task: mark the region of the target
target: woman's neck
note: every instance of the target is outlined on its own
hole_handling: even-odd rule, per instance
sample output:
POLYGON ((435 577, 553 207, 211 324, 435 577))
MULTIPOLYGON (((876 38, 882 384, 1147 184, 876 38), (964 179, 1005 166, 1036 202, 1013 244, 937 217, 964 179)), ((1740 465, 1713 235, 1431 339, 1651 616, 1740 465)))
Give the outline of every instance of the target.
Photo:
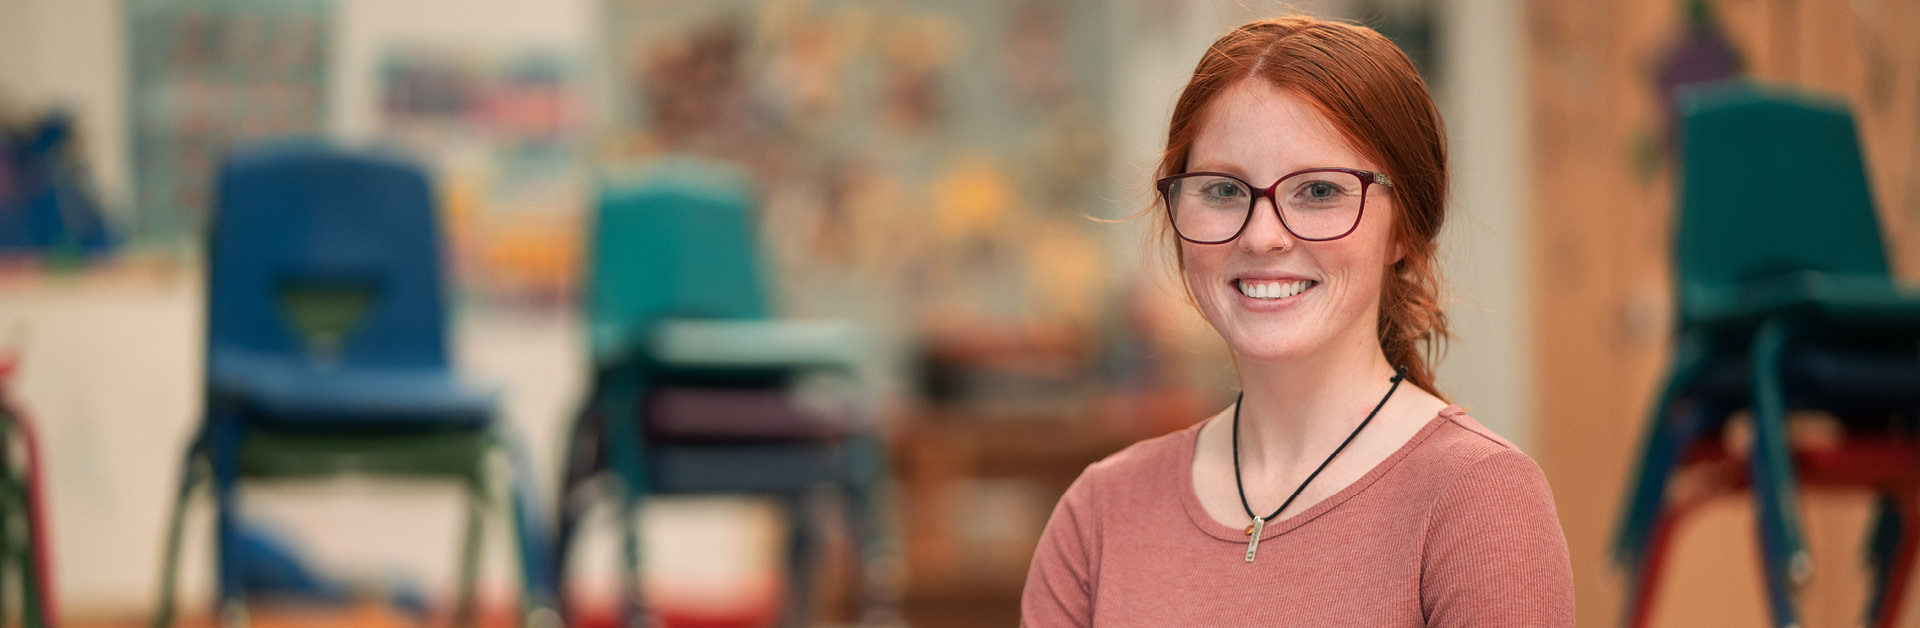
POLYGON ((1394 370, 1376 344, 1341 351, 1322 351, 1306 358, 1278 363, 1262 363, 1237 359, 1243 393, 1239 415, 1239 456, 1243 464, 1258 468, 1290 469, 1301 464, 1318 464, 1375 408, 1391 385, 1394 370))

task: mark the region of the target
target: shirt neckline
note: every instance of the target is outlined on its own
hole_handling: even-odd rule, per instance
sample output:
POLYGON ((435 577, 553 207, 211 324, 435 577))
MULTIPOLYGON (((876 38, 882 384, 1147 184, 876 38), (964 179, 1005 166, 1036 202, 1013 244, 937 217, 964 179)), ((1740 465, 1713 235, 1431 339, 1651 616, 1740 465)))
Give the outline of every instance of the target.
MULTIPOLYGON (((1305 510, 1264 526, 1262 541, 1279 536, 1321 516, 1363 491, 1385 474, 1440 427, 1465 411, 1457 405, 1447 405, 1393 453, 1346 487, 1305 510)), ((1189 428, 1179 457, 1182 504, 1191 522, 1204 533, 1217 539, 1243 544, 1249 542, 1246 529, 1227 526, 1215 520, 1205 511, 1194 488, 1193 465, 1198 435, 1207 422, 1202 421, 1189 428)))

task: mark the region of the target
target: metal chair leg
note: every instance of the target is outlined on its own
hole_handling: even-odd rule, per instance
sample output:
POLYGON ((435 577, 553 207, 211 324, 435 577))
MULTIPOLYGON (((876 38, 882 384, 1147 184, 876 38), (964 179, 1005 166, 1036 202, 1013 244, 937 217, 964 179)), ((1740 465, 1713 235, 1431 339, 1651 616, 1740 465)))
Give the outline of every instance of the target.
POLYGON ((639 428, 641 400, 644 396, 644 384, 637 374, 616 379, 621 383, 605 393, 603 406, 605 410, 608 460, 621 479, 620 517, 622 550, 621 581, 623 602, 620 616, 628 628, 639 628, 646 625, 647 618, 640 586, 641 549, 637 526, 643 498, 650 486, 644 460, 642 434, 639 428))
POLYGON ((1639 554, 1627 588, 1626 611, 1623 615, 1623 625, 1632 628, 1641 628, 1647 625, 1657 594, 1670 538, 1682 514, 1668 508, 1660 512, 1656 517, 1644 551, 1639 554))
MULTIPOLYGON (((35 573, 40 564, 34 553, 34 537, 37 533, 31 511, 23 509, 24 516, 18 523, 22 526, 27 542, 18 555, 20 567, 21 593, 21 603, 23 614, 23 625, 27 628, 42 628, 50 625, 47 606, 44 602, 46 588, 51 584, 44 581, 35 573)), ((20 488, 23 495, 32 488, 24 485, 20 488)), ((26 482, 32 482, 31 478, 27 478, 26 482)))
POLYGON ((622 556, 620 573, 621 597, 619 616, 625 628, 643 628, 648 624, 647 611, 641 588, 640 573, 642 555, 637 527, 640 523, 641 499, 637 491, 630 487, 623 487, 620 502, 618 519, 620 530, 622 556))
POLYGON ((1888 541, 1877 554, 1874 567, 1874 589, 1870 594, 1869 606, 1863 625, 1879 628, 1891 628, 1897 625, 1916 559, 1920 554, 1920 510, 1920 496, 1915 496, 1909 488, 1899 496, 1882 495, 1878 500, 1879 520, 1876 524, 1873 545, 1881 546, 1883 541, 1888 541))
POLYGON ((465 628, 477 626, 478 610, 476 594, 482 541, 485 533, 484 516, 491 502, 487 484, 484 478, 486 464, 482 455, 481 469, 476 470, 476 475, 468 479, 465 523, 457 585, 455 611, 453 625, 465 628))
POLYGON ((599 452, 604 450, 604 424, 596 430, 595 422, 605 415, 594 411, 590 407, 577 414, 569 435, 563 461, 561 485, 557 493, 555 530, 551 550, 552 591, 555 607, 563 619, 574 620, 577 611, 570 593, 571 549, 581 526, 594 503, 609 496, 605 491, 591 491, 595 477, 605 470, 599 452))
POLYGON ((152 628, 166 628, 172 626, 174 622, 178 568, 186 508, 194 490, 201 482, 206 480, 207 471, 203 470, 204 443, 196 441, 189 449, 182 472, 170 518, 162 563, 159 597, 151 624, 152 628))
POLYGON ((1861 626, 1875 626, 1886 601, 1887 586, 1894 557, 1906 525, 1893 497, 1885 493, 1879 493, 1875 499, 1874 515, 1863 544, 1863 560, 1869 574, 1869 595, 1862 617, 1861 626))
POLYGON ((811 495, 803 492, 786 498, 788 548, 784 611, 780 625, 787 628, 800 628, 810 625, 815 614, 814 596, 815 592, 814 582, 818 577, 819 570, 820 542, 811 495))
POLYGON ((876 438, 857 438, 852 443, 854 481, 848 489, 847 520, 851 529, 857 563, 853 572, 858 580, 858 593, 861 597, 860 622, 862 626, 889 626, 902 624, 897 605, 902 582, 903 560, 891 524, 890 467, 883 444, 876 438))
POLYGON ((250 624, 244 593, 245 566, 239 540, 240 529, 237 496, 240 451, 246 430, 235 420, 209 420, 207 454, 215 512, 217 559, 217 611, 220 623, 229 628, 240 628, 250 624))
POLYGON ((0 438, 0 510, 0 533, 0 625, 12 624, 7 603, 14 579, 8 573, 18 571, 23 591, 28 567, 24 552, 15 544, 15 514, 23 511, 19 485, 14 481, 13 470, 4 449, 7 445, 5 438, 0 438))
POLYGON ((1723 467, 1699 468, 1704 475, 1697 491, 1658 510, 1648 535, 1644 551, 1640 553, 1631 573, 1622 624, 1632 628, 1640 628, 1648 625, 1673 536, 1679 527, 1695 510, 1718 497, 1738 492, 1742 482, 1740 478, 1728 476, 1723 467))
POLYGON ((1673 361, 1669 366, 1665 384, 1652 409, 1650 424, 1645 429, 1639 457, 1640 464, 1628 489, 1626 509, 1616 527, 1611 554, 1617 566, 1630 568, 1638 564, 1659 511, 1664 505, 1669 477, 1678 465, 1680 457, 1697 435, 1693 422, 1685 421, 1674 413, 1681 411, 1677 406, 1709 363, 1710 349, 1703 340, 1683 340, 1673 361))
POLYGON ((523 625, 529 628, 556 628, 562 624, 559 615, 552 554, 546 545, 548 538, 542 522, 535 513, 535 504, 539 502, 531 482, 531 467, 517 440, 495 436, 491 447, 501 458, 499 466, 489 467, 505 474, 504 482, 496 475, 489 478, 489 485, 498 487, 489 494, 505 493, 505 504, 510 521, 521 582, 521 599, 520 612, 523 625))
MULTIPOLYGON (((12 405, 0 390, 0 449, 0 465, 5 465, 6 473, 13 482, 8 496, 16 502, 10 505, 9 512, 19 513, 19 520, 12 522, 22 527, 24 545, 12 546, 13 537, 8 537, 8 542, 0 542, 0 549, 12 549, 18 565, 23 623, 28 628, 60 625, 56 603, 51 594, 52 570, 50 555, 50 530, 45 519, 44 468, 34 427, 22 410, 12 405), (17 461, 22 473, 12 474, 15 462, 9 457, 15 453, 11 448, 17 441, 22 459, 17 461)), ((7 616, 0 610, 0 619, 7 616)))
POLYGON ((1765 582, 1775 627, 1783 628, 1799 625, 1792 593, 1811 576, 1812 563, 1807 551, 1798 515, 1797 484, 1786 426, 1785 398, 1781 372, 1787 347, 1791 337, 1789 323, 1783 319, 1774 319, 1762 325, 1752 346, 1752 450, 1748 458, 1754 492, 1765 582))

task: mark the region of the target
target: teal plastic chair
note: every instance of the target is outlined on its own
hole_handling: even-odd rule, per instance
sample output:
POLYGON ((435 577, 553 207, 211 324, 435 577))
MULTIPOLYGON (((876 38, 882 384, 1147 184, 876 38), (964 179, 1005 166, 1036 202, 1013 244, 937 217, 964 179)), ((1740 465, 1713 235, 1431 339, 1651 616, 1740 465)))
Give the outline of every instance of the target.
POLYGON ((603 179, 591 238, 591 279, 586 307, 594 380, 568 440, 556 546, 557 570, 564 602, 569 549, 587 509, 611 496, 617 502, 622 540, 623 613, 629 626, 645 617, 637 575, 641 558, 633 521, 649 495, 748 494, 776 496, 789 505, 791 550, 785 621, 792 626, 810 617, 817 544, 807 500, 825 486, 841 492, 857 546, 867 614, 891 613, 882 579, 869 577, 891 554, 881 497, 888 473, 880 437, 865 414, 859 364, 868 340, 852 321, 792 321, 773 318, 760 265, 753 186, 743 174, 725 164, 677 156, 603 179), (802 403, 795 390, 822 379, 839 383, 846 394, 826 396, 826 404, 802 403), (595 482, 605 474, 616 481, 595 482))
POLYGON ((1667 536, 1687 507, 1668 503, 1667 484, 1676 471, 1732 461, 1720 444, 1729 416, 1750 409, 1753 427, 1750 452, 1723 492, 1752 488, 1773 625, 1797 625, 1791 592, 1812 573, 1795 495, 1806 481, 1873 488, 1885 496, 1868 551, 1877 582, 1866 616, 1868 625, 1891 625, 1914 557, 1914 489, 1920 489, 1920 449, 1900 434, 1912 434, 1920 409, 1920 296, 1897 286, 1890 274, 1852 119, 1843 103, 1774 86, 1734 80, 1700 87, 1683 98, 1682 168, 1674 254, 1677 314, 1676 347, 1644 438, 1637 470, 1614 544, 1615 559, 1632 574, 1628 624, 1642 625, 1651 606, 1667 536), (1846 428, 1848 456, 1794 450, 1787 437, 1786 412, 1791 408, 1832 412, 1846 428))

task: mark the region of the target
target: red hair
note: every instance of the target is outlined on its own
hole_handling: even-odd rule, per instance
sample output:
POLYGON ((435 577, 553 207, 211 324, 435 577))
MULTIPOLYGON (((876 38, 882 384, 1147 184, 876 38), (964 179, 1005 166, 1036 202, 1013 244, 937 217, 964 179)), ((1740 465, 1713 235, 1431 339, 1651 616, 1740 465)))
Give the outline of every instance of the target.
MULTIPOLYGON (((1392 178, 1395 214, 1391 236, 1403 253, 1384 279, 1378 318, 1378 339, 1388 362, 1407 368, 1409 381, 1439 396, 1432 373, 1448 339, 1447 318, 1439 298, 1440 282, 1435 239, 1445 219, 1448 178, 1445 132, 1440 115, 1410 59, 1387 38, 1366 27, 1297 15, 1245 23, 1219 39, 1204 54, 1173 109, 1166 148, 1155 176, 1164 177, 1185 172, 1202 113, 1213 98, 1243 80, 1256 77, 1301 95, 1331 122, 1361 155, 1379 166, 1392 178)), ((1163 236, 1179 246, 1164 213, 1160 212, 1163 236)), ((1184 256, 1175 256, 1184 270, 1184 256)))

